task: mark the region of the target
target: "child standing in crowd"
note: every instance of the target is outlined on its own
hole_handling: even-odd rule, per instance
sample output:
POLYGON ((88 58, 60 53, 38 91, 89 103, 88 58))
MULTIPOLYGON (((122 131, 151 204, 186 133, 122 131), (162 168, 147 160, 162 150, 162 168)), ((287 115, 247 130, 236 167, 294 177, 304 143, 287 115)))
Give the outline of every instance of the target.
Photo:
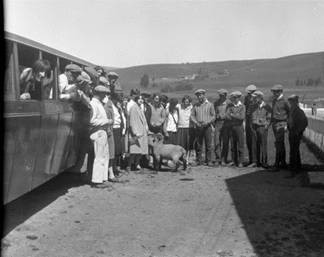
POLYGON ((189 162, 189 154, 191 149, 190 148, 190 118, 192 107, 192 103, 191 105, 192 100, 190 96, 187 95, 182 98, 182 103, 177 105, 178 113, 179 113, 178 128, 178 140, 177 144, 180 145, 186 150, 187 154, 186 159, 188 164, 189 162))
POLYGON ((164 143, 169 144, 177 144, 178 142, 177 131, 178 127, 179 115, 179 111, 177 107, 178 101, 176 98, 171 98, 170 101, 166 111, 165 131, 166 142, 164 143))

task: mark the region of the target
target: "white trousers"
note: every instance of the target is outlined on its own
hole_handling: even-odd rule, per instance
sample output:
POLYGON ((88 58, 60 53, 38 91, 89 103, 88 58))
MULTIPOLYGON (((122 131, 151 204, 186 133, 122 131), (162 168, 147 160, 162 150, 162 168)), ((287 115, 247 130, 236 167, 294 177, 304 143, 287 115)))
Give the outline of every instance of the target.
POLYGON ((94 144, 94 152, 95 156, 93 166, 92 177, 91 181, 94 183, 103 183, 103 182, 108 180, 108 176, 109 156, 109 151, 108 144, 107 135, 106 131, 102 130, 98 130, 98 131, 91 134, 90 137, 94 144))

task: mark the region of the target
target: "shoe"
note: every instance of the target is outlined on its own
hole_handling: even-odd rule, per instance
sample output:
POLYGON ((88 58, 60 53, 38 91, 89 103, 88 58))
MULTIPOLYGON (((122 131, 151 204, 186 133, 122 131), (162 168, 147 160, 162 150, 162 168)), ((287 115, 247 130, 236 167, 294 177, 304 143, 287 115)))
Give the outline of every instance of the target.
POLYGON ((101 188, 105 188, 110 187, 106 184, 97 184, 93 183, 91 186, 92 188, 96 188, 100 189, 101 188))
POLYGON ((243 168, 244 167, 242 163, 239 163, 238 166, 238 168, 243 168))
POLYGON ((116 178, 108 178, 108 181, 113 183, 117 183, 121 181, 117 180, 119 179, 115 177, 116 178))
POLYGON ((252 168, 257 167, 257 164, 256 163, 252 163, 247 166, 248 168, 252 168))
POLYGON ((131 170, 130 167, 126 167, 125 171, 126 173, 130 173, 131 170))
POLYGON ((281 169, 277 166, 275 166, 271 167, 268 171, 269 172, 279 172, 280 170, 281 169))
POLYGON ((227 166, 234 166, 236 164, 234 162, 231 162, 227 163, 227 166))
POLYGON ((221 166, 226 166, 227 165, 225 161, 222 161, 221 164, 221 166))

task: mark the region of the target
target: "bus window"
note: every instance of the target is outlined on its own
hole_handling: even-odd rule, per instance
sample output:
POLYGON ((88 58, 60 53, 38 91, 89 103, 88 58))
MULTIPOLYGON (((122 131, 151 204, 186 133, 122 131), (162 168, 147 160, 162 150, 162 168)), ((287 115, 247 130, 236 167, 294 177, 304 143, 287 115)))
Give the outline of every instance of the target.
POLYGON ((47 92, 46 88, 47 88, 52 84, 53 78, 53 73, 50 62, 44 59, 39 60, 39 50, 35 48, 30 47, 23 45, 18 45, 18 60, 20 73, 19 75, 20 95, 19 100, 39 100, 43 99, 43 92, 47 92))
POLYGON ((4 100, 15 100, 15 81, 14 64, 13 45, 13 43, 9 41, 6 41, 6 57, 5 76, 4 100))
POLYGON ((56 95, 56 91, 57 77, 57 65, 56 67, 57 58, 56 56, 46 52, 42 52, 42 59, 45 60, 49 61, 51 68, 47 75, 48 80, 47 82, 49 83, 44 83, 44 84, 42 92, 42 99, 54 99, 56 95))

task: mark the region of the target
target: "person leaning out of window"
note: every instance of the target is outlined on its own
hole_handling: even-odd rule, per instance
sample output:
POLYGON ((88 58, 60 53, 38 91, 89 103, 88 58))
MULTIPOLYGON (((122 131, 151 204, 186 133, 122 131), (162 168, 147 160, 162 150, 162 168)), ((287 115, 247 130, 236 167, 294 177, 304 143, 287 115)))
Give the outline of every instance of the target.
POLYGON ((33 67, 24 69, 20 75, 20 100, 29 100, 31 99, 36 100, 40 100, 43 98, 49 98, 44 95, 49 90, 46 90, 50 85, 53 80, 53 71, 51 71, 51 67, 48 60, 37 60, 33 65, 33 67))

